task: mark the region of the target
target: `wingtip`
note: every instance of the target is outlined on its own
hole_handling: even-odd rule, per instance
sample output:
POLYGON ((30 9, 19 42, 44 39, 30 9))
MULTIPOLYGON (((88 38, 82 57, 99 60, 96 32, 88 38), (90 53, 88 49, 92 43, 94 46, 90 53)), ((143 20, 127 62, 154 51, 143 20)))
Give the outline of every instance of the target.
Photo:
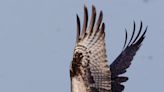
POLYGON ((96 9, 94 5, 92 5, 92 11, 93 15, 96 15, 96 9))
POLYGON ((142 20, 140 20, 140 23, 143 24, 142 20))
POLYGON ((76 42, 80 41, 79 40, 80 32, 80 19, 78 15, 79 14, 76 14, 77 22, 77 33, 76 42))
POLYGON ((103 17, 103 13, 101 9, 100 13, 100 17, 104 18, 103 17))
POLYGON ((84 38, 86 34, 86 30, 88 21, 88 11, 86 6, 84 4, 84 19, 83 23, 82 32, 80 36, 80 38, 84 38))
POLYGON ((80 30, 80 19, 78 15, 79 14, 76 14, 77 24, 80 30))
POLYGON ((103 21, 102 26, 102 30, 101 30, 104 34, 105 30, 105 23, 103 21))
POLYGON ((87 9, 87 7, 88 6, 84 5, 84 9, 87 9))
POLYGON ((127 41, 128 35, 126 27, 125 29, 125 39, 123 47, 122 51, 123 50, 124 50, 127 43, 127 41))
POLYGON ((148 27, 147 25, 142 35, 144 38, 147 31, 148 27))
POLYGON ((103 19, 103 13, 104 12, 100 11, 98 22, 98 23, 102 24, 101 23, 103 19))
POLYGON ((140 23, 141 29, 143 25, 143 22, 141 20, 140 23))
POLYGON ((77 13, 76 16, 77 21, 81 20, 80 19, 77 13))
POLYGON ((95 6, 93 5, 92 4, 92 9, 95 10, 96 10, 95 6))
POLYGON ((88 10, 85 4, 84 7, 84 11, 87 15, 88 14, 88 10))
POLYGON ((134 30, 135 30, 136 24, 134 20, 133 21, 134 30))
POLYGON ((86 17, 87 20, 88 18, 88 10, 85 4, 84 6, 84 19, 86 17))

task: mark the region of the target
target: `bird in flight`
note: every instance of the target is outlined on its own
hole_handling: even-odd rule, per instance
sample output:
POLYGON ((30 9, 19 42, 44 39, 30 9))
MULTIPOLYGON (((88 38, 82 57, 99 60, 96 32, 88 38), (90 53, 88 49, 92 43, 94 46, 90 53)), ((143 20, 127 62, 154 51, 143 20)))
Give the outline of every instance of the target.
POLYGON ((130 66, 133 59, 133 58, 140 47, 145 37, 145 34, 147 30, 147 26, 143 32, 142 31, 142 30, 143 25, 141 21, 140 27, 138 32, 136 34, 136 26, 134 21, 134 26, 132 34, 129 41, 127 41, 128 37, 127 30, 125 30, 125 40, 122 51, 114 61, 109 65, 108 66, 107 54, 106 56, 105 37, 105 23, 102 21, 103 17, 103 13, 101 10, 97 20, 96 19, 96 11, 95 6, 92 6, 92 13, 89 25, 88 22, 88 11, 86 5, 84 8, 84 18, 83 22, 82 31, 80 25, 80 20, 77 14, 77 32, 76 43, 75 48, 73 53, 73 57, 70 68, 71 91, 72 92, 121 92, 124 90, 124 86, 122 83, 127 81, 128 77, 121 75, 126 72, 128 67, 130 66))

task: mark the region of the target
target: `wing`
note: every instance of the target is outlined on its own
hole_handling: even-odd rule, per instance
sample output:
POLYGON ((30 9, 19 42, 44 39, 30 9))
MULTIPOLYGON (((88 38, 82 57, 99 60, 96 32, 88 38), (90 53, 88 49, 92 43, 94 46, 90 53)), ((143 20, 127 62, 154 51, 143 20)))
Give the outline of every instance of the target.
POLYGON ((103 22, 102 24, 103 14, 101 10, 99 17, 95 23, 96 17, 96 10, 94 6, 92 6, 92 13, 90 23, 88 27, 87 28, 88 16, 88 12, 86 6, 84 9, 84 18, 82 32, 80 32, 80 20, 77 14, 77 33, 76 46, 74 50, 74 54, 72 63, 70 71, 70 75, 72 79, 73 78, 75 77, 79 79, 82 78, 82 80, 80 81, 84 82, 84 84, 87 90, 89 90, 86 92, 111 92, 111 86, 110 69, 107 63, 107 59, 105 45, 105 40, 104 42, 105 36, 105 31, 104 33, 105 28, 105 24, 103 22))
POLYGON ((111 71, 112 87, 112 92, 122 92, 124 90, 124 86, 120 83, 125 82, 128 80, 128 77, 123 76, 119 76, 122 74, 126 72, 127 68, 131 65, 131 60, 132 62, 133 58, 140 47, 142 43, 143 39, 144 41, 146 30, 147 32, 147 26, 146 28, 142 34, 141 35, 142 27, 142 21, 141 23, 139 31, 135 38, 134 39, 135 29, 135 21, 134 23, 134 27, 132 35, 129 42, 128 43, 127 45, 127 30, 126 32, 125 41, 124 45, 123 50, 120 54, 114 61, 110 66, 111 71))

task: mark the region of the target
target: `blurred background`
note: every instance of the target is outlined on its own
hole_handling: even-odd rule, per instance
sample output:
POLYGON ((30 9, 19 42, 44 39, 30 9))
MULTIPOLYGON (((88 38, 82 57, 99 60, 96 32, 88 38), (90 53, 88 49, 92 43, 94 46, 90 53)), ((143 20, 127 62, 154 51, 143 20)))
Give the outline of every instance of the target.
POLYGON ((126 86, 124 92, 160 92, 164 91, 163 89, 164 77, 164 64, 163 60, 164 44, 164 26, 163 28, 164 20, 164 13, 162 12, 164 7, 164 0, 103 0, 99 1, 83 0, 85 1, 79 0, 0 0, 0 92, 70 92, 69 68, 72 58, 73 50, 75 45, 76 29, 76 14, 78 14, 83 22, 83 9, 85 4, 88 7, 89 15, 91 15, 92 4, 96 6, 98 12, 103 9, 104 17, 103 21, 104 21, 106 25, 106 45, 108 54, 109 64, 120 54, 124 42, 125 32, 126 27, 130 36, 133 29, 133 21, 136 21, 137 28, 139 29, 140 21, 143 20, 143 29, 148 25, 149 27, 144 41, 142 46, 135 57, 131 66, 128 71, 125 75, 129 77, 129 81, 123 84, 126 86))

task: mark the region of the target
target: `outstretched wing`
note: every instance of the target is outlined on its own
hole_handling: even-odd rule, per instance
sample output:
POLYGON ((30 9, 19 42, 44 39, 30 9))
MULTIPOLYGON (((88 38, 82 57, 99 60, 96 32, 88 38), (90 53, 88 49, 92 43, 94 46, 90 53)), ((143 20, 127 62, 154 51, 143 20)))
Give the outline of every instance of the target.
POLYGON ((127 30, 126 33, 125 41, 124 45, 123 50, 120 54, 114 61, 110 66, 111 71, 112 87, 112 92, 122 92, 124 90, 124 86, 120 83, 125 82, 128 80, 128 77, 123 76, 119 76, 124 73, 125 73, 128 67, 130 66, 131 62, 137 51, 140 47, 142 43, 143 39, 144 41, 146 30, 147 32, 147 26, 146 28, 142 34, 141 35, 142 27, 142 21, 141 23, 139 31, 135 38, 134 39, 135 29, 135 21, 134 23, 134 27, 132 35, 129 42, 128 43, 127 45, 127 30))
MULTIPOLYGON (((105 31, 104 33, 105 28, 105 24, 103 22, 102 24, 103 15, 102 11, 101 11, 97 21, 95 23, 96 17, 96 10, 94 6, 92 8, 92 13, 90 23, 88 27, 87 28, 88 18, 88 12, 86 6, 84 9, 84 18, 82 32, 80 32, 80 20, 77 14, 77 33, 76 46, 74 50, 74 54, 73 59, 71 66, 70 73, 71 79, 76 78, 81 82, 79 83, 84 83, 84 85, 83 85, 85 88, 80 87, 81 91, 82 92, 111 92, 111 86, 110 69, 107 63, 107 59, 105 45, 105 40, 104 42, 105 36, 105 31), (85 91, 84 91, 81 90, 86 89, 85 91)), ((82 84, 78 85, 79 86, 82 84)))

